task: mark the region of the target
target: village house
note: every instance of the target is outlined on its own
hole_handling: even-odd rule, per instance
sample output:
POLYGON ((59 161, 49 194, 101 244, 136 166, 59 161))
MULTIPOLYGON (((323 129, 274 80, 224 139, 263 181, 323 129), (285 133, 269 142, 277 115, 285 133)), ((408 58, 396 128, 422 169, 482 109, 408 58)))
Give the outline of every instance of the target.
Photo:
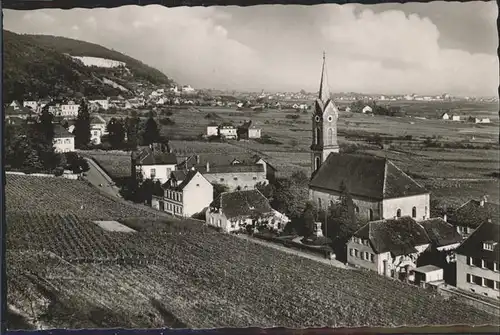
POLYGON ((186 158, 177 165, 176 170, 189 170, 193 167, 201 173, 213 184, 225 185, 230 190, 240 190, 254 189, 257 184, 268 184, 270 180, 274 180, 276 169, 257 155, 244 157, 241 155, 235 157, 227 155, 205 154, 198 154, 186 158))
POLYGON ((237 129, 230 123, 222 123, 218 128, 218 134, 221 138, 228 139, 237 139, 237 129))
POLYGON ((319 97, 315 103, 315 108, 312 118, 311 172, 313 171, 309 186, 310 199, 320 208, 326 208, 339 200, 341 194, 349 194, 353 201, 357 215, 370 221, 410 216, 416 220, 424 220, 429 218, 430 208, 430 193, 386 158, 362 154, 355 154, 339 153, 339 147, 337 137, 338 108, 330 97, 323 79, 326 77, 324 63, 320 84, 319 97))
POLYGON ((175 154, 170 152, 168 147, 162 144, 156 143, 136 151, 132 152, 131 157, 132 173, 132 177, 137 178, 140 176, 144 179, 151 179, 155 181, 157 180, 164 184, 170 177, 172 171, 174 171, 177 164, 177 159, 175 154))
POLYGON ((26 107, 31 109, 36 112, 38 111, 38 101, 34 100, 26 100, 24 101, 23 102, 23 107, 26 107))
POLYGON ((209 137, 214 136, 218 136, 218 123, 217 125, 214 121, 207 126, 207 136, 209 137))
POLYGON ((161 186, 165 194, 161 197, 152 195, 152 207, 175 216, 190 217, 205 210, 213 200, 213 186, 197 171, 193 169, 188 171, 172 171, 169 179, 161 186))
MULTIPOLYGON (((437 251, 453 251, 459 246, 462 241, 462 237, 457 231, 454 226, 450 224, 443 219, 438 217, 439 218, 430 218, 426 220, 418 222, 419 224, 423 226, 429 238, 430 242, 430 248, 437 251)), ((454 253, 449 254, 450 260, 454 260, 454 253)))
POLYGON ((456 227, 457 231, 465 238, 469 236, 474 230, 489 219, 494 219, 500 217, 500 205, 495 203, 488 202, 487 195, 478 200, 473 199, 468 201, 455 210, 447 219, 449 223, 456 227))
POLYGON ((248 191, 225 192, 221 193, 210 205, 206 212, 205 216, 207 224, 219 228, 226 233, 243 230, 249 225, 254 227, 265 226, 281 231, 287 223, 288 218, 282 215, 271 207, 267 198, 259 190, 246 190, 248 191))
POLYGON ((73 102, 74 101, 69 101, 69 102, 65 104, 61 104, 60 107, 59 114, 55 114, 58 116, 66 117, 71 118, 77 118, 80 106, 80 105, 73 102))
POLYGON ((99 115, 93 115, 91 118, 91 142, 96 145, 101 144, 101 140, 102 136, 107 134, 107 129, 106 131, 107 126, 106 121, 99 115))
POLYGON ((13 118, 17 118, 25 120, 30 117, 36 117, 37 114, 31 108, 20 106, 22 105, 14 105, 14 107, 11 103, 4 111, 4 118, 6 119, 13 118))
POLYGON ((366 106, 362 109, 362 113, 364 114, 368 114, 372 113, 373 109, 372 111, 372 107, 368 106, 366 106))
POLYGON ((449 114, 445 112, 445 113, 442 114, 441 117, 442 120, 448 120, 450 119, 450 115, 449 114))
POLYGON ((252 125, 252 121, 248 120, 249 121, 246 121, 241 125, 237 128, 237 133, 238 139, 242 140, 243 139, 245 140, 259 138, 261 137, 261 129, 256 127, 252 125))
POLYGON ((500 274, 499 270, 500 256, 500 247, 499 243, 500 235, 500 225, 498 217, 483 223, 456 249, 457 258, 456 265, 457 269, 456 274, 456 287, 460 289, 480 295, 500 299, 500 274))
POLYGON ((194 91, 196 90, 189 85, 185 85, 183 86, 182 87, 182 93, 188 93, 186 94, 192 93, 196 92, 194 91))
POLYGON ((59 124, 55 124, 54 127, 54 151, 58 153, 72 152, 75 151, 75 143, 74 138, 75 136, 59 124))
POLYGON ((101 97, 94 97, 88 100, 88 102, 89 104, 94 105, 98 108, 96 110, 102 109, 104 110, 108 110, 110 106, 109 105, 109 98, 101 97))
POLYGON ((53 103, 49 105, 48 109, 49 113, 53 114, 55 116, 60 116, 61 112, 61 104, 59 103, 53 103))
POLYGON ((460 121, 460 115, 453 114, 451 117, 451 120, 454 121, 460 121))
POLYGON ((22 103, 21 105, 17 100, 13 100, 9 105, 9 107, 15 107, 19 108, 22 107, 22 103))
POLYGON ((491 122, 489 118, 482 118, 477 121, 476 122, 476 123, 485 124, 489 124, 491 122))
POLYGON ((409 279, 410 272, 417 267, 416 264, 418 256, 428 248, 431 242, 423 226, 420 225, 413 219, 407 216, 396 219, 390 219, 374 221, 369 222, 356 232, 354 234, 347 244, 347 263, 374 271, 381 275, 402 280, 409 279))

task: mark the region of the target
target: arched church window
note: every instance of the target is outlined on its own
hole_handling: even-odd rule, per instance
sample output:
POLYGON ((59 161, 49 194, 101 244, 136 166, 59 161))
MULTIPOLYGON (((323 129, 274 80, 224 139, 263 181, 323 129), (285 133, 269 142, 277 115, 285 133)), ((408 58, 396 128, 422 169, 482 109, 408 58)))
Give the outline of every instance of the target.
POLYGON ((356 205, 354 205, 355 213, 358 214, 359 214, 360 210, 358 206, 356 205))
POLYGON ((316 130, 316 144, 319 144, 320 143, 321 131, 319 127, 316 130))
POLYGON ((328 130, 328 143, 331 144, 333 143, 333 130, 334 129, 330 128, 328 130))
POLYGON ((316 157, 315 160, 315 170, 318 170, 320 165, 320 157, 316 157))
POLYGON ((413 207, 412 210, 412 217, 415 218, 417 217, 417 211, 416 207, 413 207))
POLYGON ((369 209, 369 217, 370 221, 373 221, 374 219, 374 214, 373 209, 369 209))
POLYGON ((322 203, 321 198, 318 198, 318 208, 321 209, 322 209, 322 203))
POLYGON ((400 218, 401 216, 401 209, 398 209, 396 214, 397 218, 400 218))

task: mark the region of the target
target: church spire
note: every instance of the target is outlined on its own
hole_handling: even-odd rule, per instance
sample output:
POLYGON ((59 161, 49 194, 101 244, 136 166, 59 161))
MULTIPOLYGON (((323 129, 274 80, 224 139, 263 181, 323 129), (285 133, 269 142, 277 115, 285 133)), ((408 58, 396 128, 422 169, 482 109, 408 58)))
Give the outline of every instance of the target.
POLYGON ((329 89, 327 83, 326 63, 325 56, 325 52, 323 52, 323 61, 321 77, 319 92, 319 94, 318 98, 325 103, 330 98, 330 94, 329 89))

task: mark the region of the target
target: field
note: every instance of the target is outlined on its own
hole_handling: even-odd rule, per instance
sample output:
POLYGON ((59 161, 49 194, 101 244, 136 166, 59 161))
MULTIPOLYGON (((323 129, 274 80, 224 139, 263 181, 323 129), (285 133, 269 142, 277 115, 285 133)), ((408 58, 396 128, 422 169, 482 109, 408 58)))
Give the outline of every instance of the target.
MULTIPOLYGON (((447 300, 426 290, 411 286, 364 271, 339 269, 214 231, 194 220, 156 219, 146 218, 120 219, 123 223, 136 230, 134 234, 104 231, 85 217, 75 216, 72 210, 59 212, 64 208, 56 202, 42 201, 45 210, 41 211, 36 199, 17 192, 9 175, 7 190, 7 246, 8 302, 29 317, 38 317, 38 323, 48 327, 71 328, 98 327, 186 327, 197 328, 228 327, 269 327, 278 326, 299 328, 317 326, 384 326, 438 324, 496 324, 498 320, 457 300, 447 300), (12 205, 25 202, 22 212, 12 205)), ((89 202, 96 203, 93 216, 104 217, 110 216, 107 210, 112 204, 97 205, 102 200, 97 194, 85 194, 89 202)), ((69 195, 65 188, 55 186, 46 197, 59 200, 69 195)), ((17 184, 34 183, 30 181, 15 180, 17 184)))

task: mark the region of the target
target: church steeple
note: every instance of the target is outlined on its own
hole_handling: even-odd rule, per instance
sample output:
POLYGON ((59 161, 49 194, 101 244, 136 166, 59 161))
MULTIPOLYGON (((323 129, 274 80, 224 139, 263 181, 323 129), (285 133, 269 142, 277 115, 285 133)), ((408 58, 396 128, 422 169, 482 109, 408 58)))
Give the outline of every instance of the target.
POLYGON ((325 52, 323 52, 323 62, 321 76, 319 92, 319 94, 318 98, 325 104, 330 97, 330 94, 328 85, 327 81, 326 64, 326 59, 325 52))
POLYGON ((337 138, 337 131, 338 109, 331 98, 329 87, 327 81, 327 75, 325 53, 323 53, 323 63, 318 97, 315 101, 312 118, 312 133, 311 156, 311 170, 313 173, 318 170, 320 166, 327 158, 332 153, 339 153, 339 148, 337 138))

